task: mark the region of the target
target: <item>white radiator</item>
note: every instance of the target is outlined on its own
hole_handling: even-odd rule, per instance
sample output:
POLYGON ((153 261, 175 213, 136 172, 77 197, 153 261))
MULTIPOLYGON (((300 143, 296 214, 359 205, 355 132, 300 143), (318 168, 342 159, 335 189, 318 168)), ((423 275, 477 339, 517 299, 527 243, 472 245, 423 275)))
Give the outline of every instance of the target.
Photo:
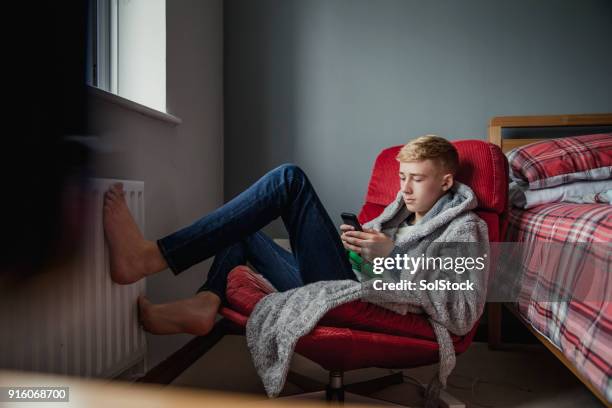
POLYGON ((146 341, 144 332, 139 326, 137 318, 137 296, 145 291, 145 279, 130 285, 118 285, 111 281, 109 273, 108 250, 105 243, 102 222, 103 194, 113 182, 122 181, 126 194, 126 201, 139 227, 144 231, 144 183, 140 181, 95 179, 91 182, 87 200, 91 203, 82 244, 78 256, 68 265, 63 265, 56 270, 44 272, 25 288, 4 298, 0 303, 0 368, 57 373, 75 376, 113 378, 129 370, 135 374, 145 372, 146 341))

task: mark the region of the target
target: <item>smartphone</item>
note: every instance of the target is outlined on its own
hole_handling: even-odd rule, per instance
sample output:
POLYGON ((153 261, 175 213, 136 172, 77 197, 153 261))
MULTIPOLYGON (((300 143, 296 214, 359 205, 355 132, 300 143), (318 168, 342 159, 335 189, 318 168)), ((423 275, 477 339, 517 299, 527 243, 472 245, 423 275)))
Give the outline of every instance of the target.
POLYGON ((352 213, 348 213, 344 212, 341 215, 344 224, 346 224, 354 227, 355 231, 363 231, 363 230, 359 221, 356 215, 352 213))

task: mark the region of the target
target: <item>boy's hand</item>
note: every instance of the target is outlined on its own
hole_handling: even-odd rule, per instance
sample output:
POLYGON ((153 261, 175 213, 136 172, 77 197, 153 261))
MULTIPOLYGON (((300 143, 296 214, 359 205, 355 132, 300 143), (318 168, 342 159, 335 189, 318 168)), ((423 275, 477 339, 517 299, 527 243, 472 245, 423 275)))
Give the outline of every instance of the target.
POLYGON ((341 236, 344 247, 357 253, 364 259, 369 262, 372 262, 374 258, 387 256, 394 249, 394 244, 393 240, 384 234, 373 229, 366 229, 362 232, 354 231, 353 227, 344 224, 339 227, 343 232, 341 236))
POLYGON ((354 229, 354 227, 350 225, 344 224, 343 224, 339 227, 342 232, 343 233, 349 231, 353 231, 354 229))

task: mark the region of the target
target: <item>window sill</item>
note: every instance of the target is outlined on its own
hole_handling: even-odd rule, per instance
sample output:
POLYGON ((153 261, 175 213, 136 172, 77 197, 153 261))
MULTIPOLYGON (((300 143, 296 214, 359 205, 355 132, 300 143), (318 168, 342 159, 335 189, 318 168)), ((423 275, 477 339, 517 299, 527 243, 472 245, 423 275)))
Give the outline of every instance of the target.
POLYGON ((106 101, 120 106, 129 110, 135 111, 146 116, 154 118, 174 125, 178 125, 182 123, 182 119, 173 115, 163 112, 157 110, 108 92, 92 86, 88 86, 88 90, 90 94, 106 101))

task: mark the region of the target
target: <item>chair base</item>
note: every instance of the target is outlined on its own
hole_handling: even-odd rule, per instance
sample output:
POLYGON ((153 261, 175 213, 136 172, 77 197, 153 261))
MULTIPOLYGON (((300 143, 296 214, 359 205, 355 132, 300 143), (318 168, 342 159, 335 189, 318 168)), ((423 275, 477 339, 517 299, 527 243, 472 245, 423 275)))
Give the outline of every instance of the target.
MULTIPOLYGON (((350 403, 358 403, 362 402, 387 406, 402 406, 389 401, 372 398, 368 395, 384 389, 389 386, 403 383, 403 374, 399 372, 370 380, 345 385, 343 381, 343 373, 338 371, 331 371, 329 377, 329 382, 326 384, 294 372, 290 371, 287 377, 287 381, 297 386, 307 392, 304 394, 293 395, 285 398, 301 398, 323 400, 323 395, 328 402, 335 402, 341 405, 345 402, 350 403)), ((466 408, 465 404, 442 389, 440 395, 440 408, 466 408)), ((426 385, 422 385, 420 388, 421 393, 424 394, 426 385)))
MULTIPOLYGON (((339 404, 345 403, 350 404, 366 404, 369 406, 381 406, 400 407, 401 405, 368 397, 366 397, 352 393, 346 392, 344 395, 345 400, 341 402, 337 401, 330 401, 330 403, 336 402, 339 404)), ((313 392, 298 394, 279 398, 277 399, 285 400, 298 399, 301 401, 308 401, 319 402, 326 399, 326 391, 319 391, 317 392, 313 392)))

